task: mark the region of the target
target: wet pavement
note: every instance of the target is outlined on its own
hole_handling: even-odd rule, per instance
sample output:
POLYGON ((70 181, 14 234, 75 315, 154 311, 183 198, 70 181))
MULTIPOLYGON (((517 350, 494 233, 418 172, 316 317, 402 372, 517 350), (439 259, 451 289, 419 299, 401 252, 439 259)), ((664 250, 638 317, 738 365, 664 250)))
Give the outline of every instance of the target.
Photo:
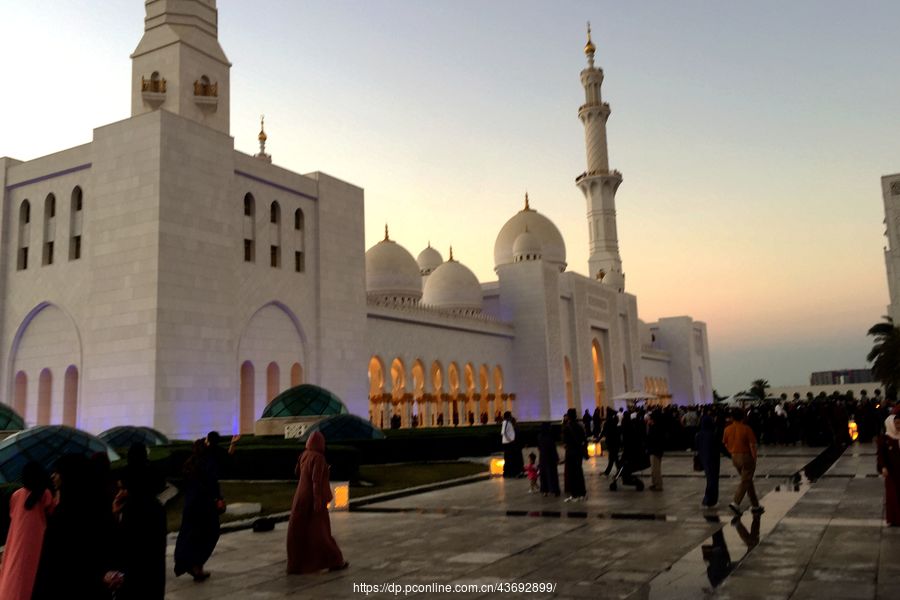
POLYGON ((285 524, 268 533, 245 531, 223 535, 208 568, 214 576, 202 584, 169 576, 167 599, 364 598, 364 586, 388 586, 369 597, 566 598, 866 598, 900 598, 900 530, 881 526, 882 480, 874 476, 874 448, 852 447, 813 483, 791 477, 814 459, 821 449, 795 448, 766 448, 758 464, 756 486, 767 512, 757 518, 748 512, 736 520, 726 506, 738 481, 728 461, 723 461, 719 509, 703 510, 699 507, 705 483, 702 474, 694 474, 688 453, 669 454, 663 459, 664 491, 609 490, 603 472, 605 457, 586 463, 588 500, 576 504, 528 493, 528 481, 493 479, 368 505, 355 512, 332 513, 332 530, 351 566, 347 571, 319 575, 285 576, 285 524), (443 585, 488 586, 473 592, 427 593, 443 585), (521 592, 528 583, 537 591, 521 592))

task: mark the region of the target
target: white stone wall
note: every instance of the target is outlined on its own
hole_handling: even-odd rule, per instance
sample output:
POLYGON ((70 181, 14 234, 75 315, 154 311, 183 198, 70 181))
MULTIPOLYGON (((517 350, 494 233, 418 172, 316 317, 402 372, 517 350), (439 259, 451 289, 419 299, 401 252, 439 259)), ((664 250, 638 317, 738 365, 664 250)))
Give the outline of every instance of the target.
POLYGON ((890 302, 888 309, 888 315, 892 317, 896 323, 900 323, 900 173, 885 176, 881 179, 885 216, 885 234, 888 242, 884 249, 890 302))
POLYGON ((671 355, 669 379, 669 389, 673 396, 672 402, 680 405, 712 403, 712 392, 708 342, 705 324, 684 316, 659 319, 658 323, 651 323, 650 328, 659 343, 660 347, 671 355))

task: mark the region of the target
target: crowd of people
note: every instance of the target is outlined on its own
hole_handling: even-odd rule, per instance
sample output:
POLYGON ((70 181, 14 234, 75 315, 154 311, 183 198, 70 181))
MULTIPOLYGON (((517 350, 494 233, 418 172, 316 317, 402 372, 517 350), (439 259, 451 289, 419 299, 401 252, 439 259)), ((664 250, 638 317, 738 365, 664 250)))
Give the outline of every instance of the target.
MULTIPOLYGON (((14 492, 10 501, 10 524, 0 570, 0 597, 4 600, 57 600, 61 598, 89 598, 93 600, 161 600, 165 597, 167 528, 165 508, 158 498, 168 485, 163 475, 150 464, 147 446, 137 442, 130 447, 125 468, 114 476, 107 454, 66 454, 57 460, 50 476, 39 463, 31 462, 24 467, 22 488, 14 492)), ((217 545, 225 503, 218 480, 226 473, 239 436, 234 436, 227 450, 221 446, 219 433, 213 432, 193 443, 192 454, 183 466, 181 490, 185 504, 174 552, 174 575, 190 574, 197 583, 211 577, 204 567, 217 545)), ((327 505, 331 499, 324 436, 316 431, 309 438, 295 470, 298 480, 287 535, 288 574, 342 569, 348 566, 331 534, 327 505)))
POLYGON ((587 411, 579 418, 574 409, 569 409, 563 419, 561 438, 563 449, 563 458, 558 457, 557 444, 549 423, 543 423, 538 438, 538 454, 530 456, 530 468, 522 468, 521 449, 516 442, 515 419, 507 411, 501 426, 505 460, 504 477, 527 476, 533 483, 532 489, 548 496, 560 496, 558 465, 564 465, 563 479, 566 502, 583 501, 587 495, 582 462, 588 458, 587 445, 591 439, 601 442, 608 460, 604 475, 610 478, 609 489, 615 492, 621 484, 642 491, 645 485, 637 472, 650 468, 650 490, 663 491, 662 465, 665 451, 694 451, 695 470, 705 472, 706 484, 701 508, 718 506, 722 456, 729 460, 740 480, 728 506, 736 514, 741 514, 745 497, 754 515, 763 512, 753 482, 759 445, 845 446, 856 439, 865 445, 877 441, 878 471, 885 479, 885 514, 889 525, 900 525, 900 412, 877 393, 872 397, 854 398, 852 394, 801 398, 797 393, 791 400, 784 396, 756 402, 745 408, 718 404, 699 406, 634 407, 617 411, 610 408, 587 411))

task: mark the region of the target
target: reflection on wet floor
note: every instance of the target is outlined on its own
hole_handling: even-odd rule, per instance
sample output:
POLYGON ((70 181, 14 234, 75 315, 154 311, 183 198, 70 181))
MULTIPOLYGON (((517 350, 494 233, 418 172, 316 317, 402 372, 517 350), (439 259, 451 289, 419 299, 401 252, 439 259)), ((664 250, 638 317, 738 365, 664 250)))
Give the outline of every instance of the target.
POLYGON ((710 596, 743 561, 765 536, 769 534, 791 509, 810 488, 810 484, 824 474, 843 452, 843 448, 829 448, 792 476, 786 484, 778 486, 760 501, 765 508, 765 514, 744 514, 727 521, 716 515, 708 515, 705 520, 711 524, 724 523, 710 537, 629 597, 631 599, 662 599, 671 600, 690 599, 710 596))

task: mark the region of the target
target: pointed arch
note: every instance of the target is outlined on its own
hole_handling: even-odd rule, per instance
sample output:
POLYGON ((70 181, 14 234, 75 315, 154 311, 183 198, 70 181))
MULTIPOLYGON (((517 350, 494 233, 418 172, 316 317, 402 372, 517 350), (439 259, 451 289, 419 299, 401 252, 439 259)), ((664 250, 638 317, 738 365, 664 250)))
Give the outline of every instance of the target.
POLYGON ((391 377, 392 389, 391 391, 393 399, 398 400, 402 398, 406 391, 406 385, 407 377, 405 365, 399 357, 393 359, 391 366, 391 377))
POLYGON ((40 371, 38 386, 37 425, 49 425, 51 421, 52 397, 52 374, 50 369, 45 368, 40 371))
POLYGON ((455 362, 451 362, 448 368, 448 383, 451 396, 455 398, 458 394, 460 390, 460 385, 459 368, 455 362))
POLYGON ((431 378, 432 392, 437 396, 443 393, 443 375, 441 363, 438 361, 433 361, 431 368, 431 378))
POLYGON ((251 433, 254 431, 255 409, 255 372, 253 363, 249 360, 242 363, 240 369, 240 396, 239 413, 240 433, 251 433))
POLYGON ((82 211, 83 205, 83 192, 80 186, 75 186, 72 191, 70 205, 69 257, 69 261, 81 259, 82 247, 82 233, 83 215, 82 211))
POLYGON ((299 362, 295 362, 291 367, 290 376, 291 381, 290 386, 295 387, 301 385, 303 382, 303 370, 301 365, 299 362))
POLYGON ((280 369, 278 363, 273 361, 268 364, 266 374, 266 402, 269 403, 277 396, 280 391, 280 369))
POLYGON ((75 427, 77 422, 78 392, 79 378, 78 370, 75 365, 71 365, 65 370, 63 397, 63 409, 62 424, 68 426, 75 427))
POLYGON ((26 373, 23 371, 18 371, 15 376, 14 400, 13 405, 14 410, 24 419, 26 419, 27 396, 28 386, 28 379, 26 373))
POLYGON ((425 374, 424 365, 421 359, 416 359, 411 370, 411 373, 413 385, 413 395, 415 399, 421 399, 425 393, 425 374))
POLYGON ((369 381, 370 397, 380 398, 384 392, 385 376, 385 369, 383 361, 376 354, 370 358, 368 372, 369 381))
POLYGON ((19 218, 17 254, 17 270, 26 270, 28 267, 30 236, 31 209, 29 200, 25 199, 20 205, 19 212, 19 218))

